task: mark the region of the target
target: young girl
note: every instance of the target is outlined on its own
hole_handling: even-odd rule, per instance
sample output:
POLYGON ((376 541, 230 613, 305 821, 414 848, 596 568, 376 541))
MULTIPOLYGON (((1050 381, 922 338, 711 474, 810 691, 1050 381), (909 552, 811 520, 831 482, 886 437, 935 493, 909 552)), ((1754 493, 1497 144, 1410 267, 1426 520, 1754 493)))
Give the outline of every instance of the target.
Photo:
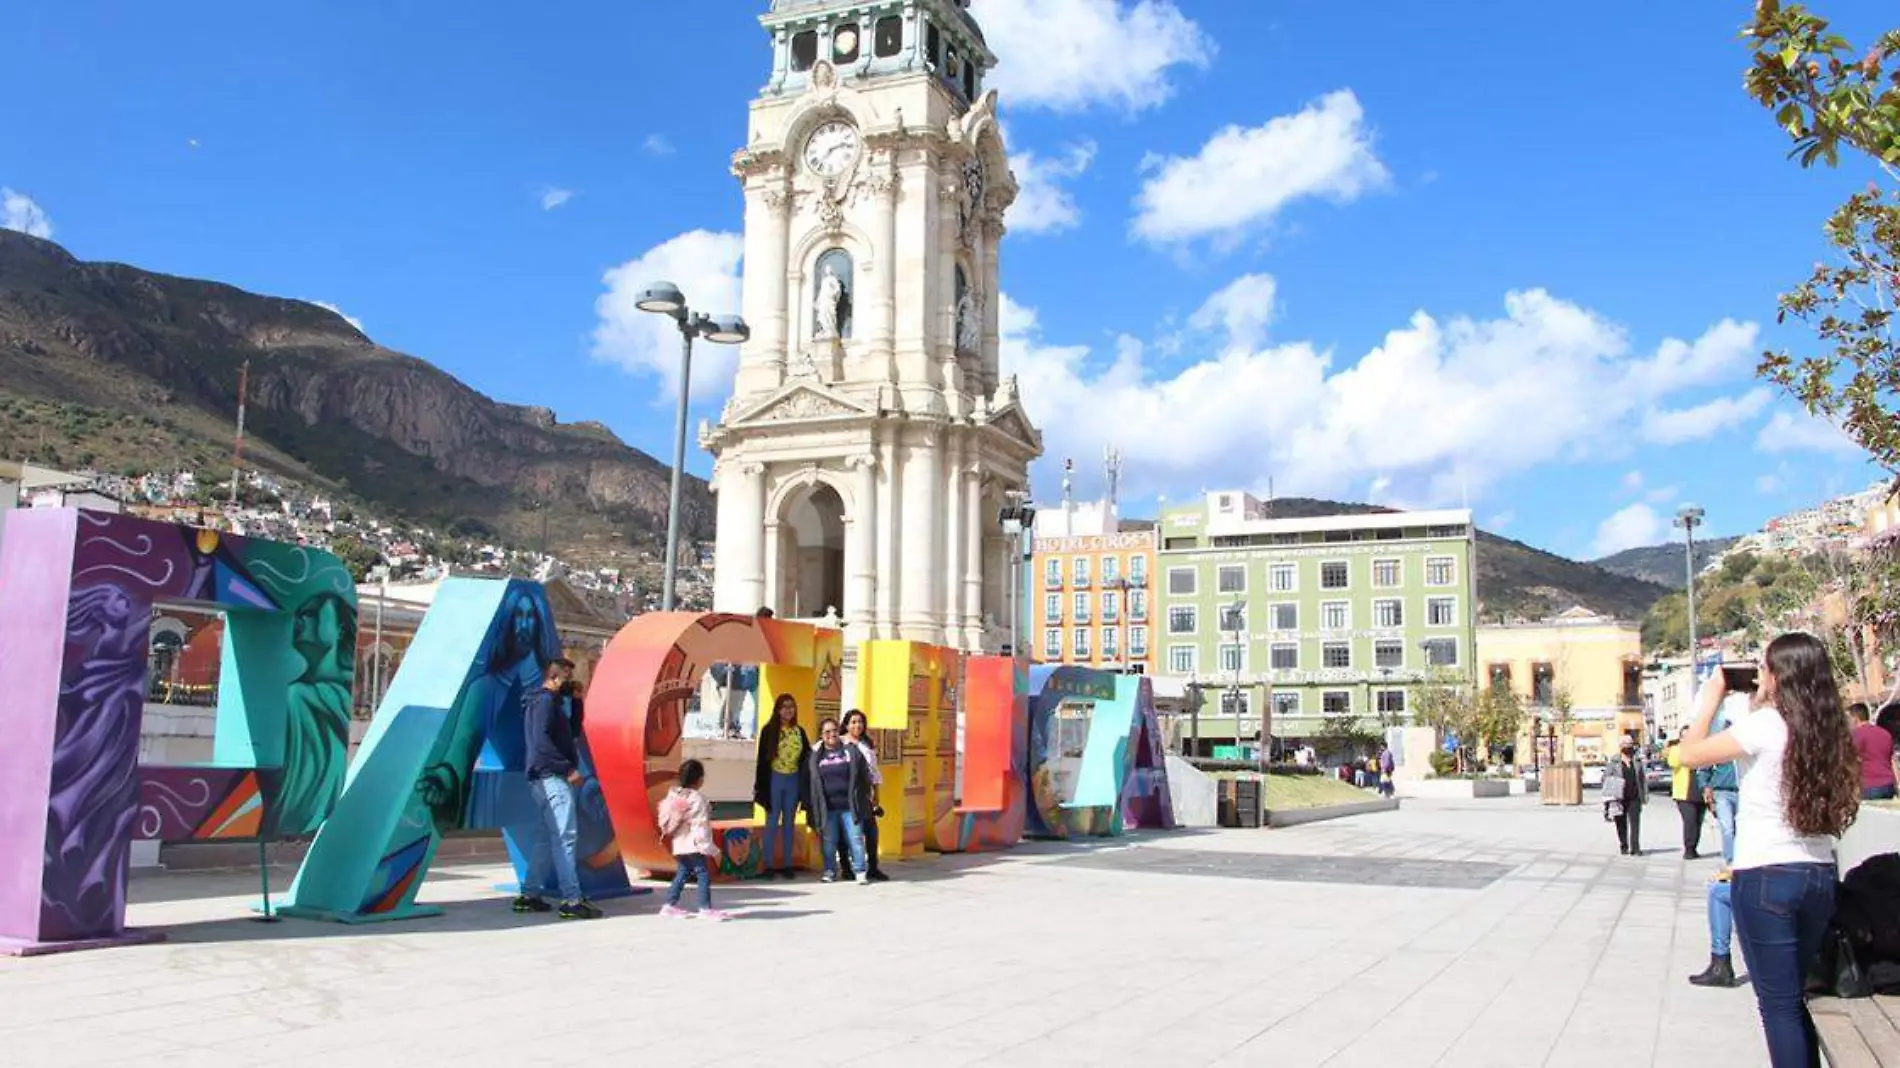
POLYGON ((698 880, 700 906, 697 917, 716 921, 728 920, 730 915, 712 908, 709 858, 718 854, 710 822, 710 806, 699 790, 704 780, 704 766, 698 759, 688 759, 681 765, 677 784, 659 806, 659 829, 676 861, 676 871, 660 916, 687 917, 694 915, 677 906, 688 880, 698 880))

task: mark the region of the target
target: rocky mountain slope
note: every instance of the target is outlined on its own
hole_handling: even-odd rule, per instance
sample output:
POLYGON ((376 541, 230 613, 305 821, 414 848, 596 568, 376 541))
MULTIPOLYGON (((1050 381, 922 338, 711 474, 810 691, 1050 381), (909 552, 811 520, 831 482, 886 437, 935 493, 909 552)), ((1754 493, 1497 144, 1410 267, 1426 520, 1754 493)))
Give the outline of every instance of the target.
MULTIPOLYGON (((668 468, 596 424, 561 424, 552 411, 498 403, 420 359, 382 348, 335 313, 301 301, 255 295, 218 283, 171 277, 116 264, 81 262, 51 242, 0 230, 0 455, 109 470, 181 467, 227 476, 240 366, 249 360, 248 461, 280 475, 356 497, 404 515, 536 544, 546 522, 549 547, 581 562, 608 562, 663 537, 668 491, 668 468)), ((705 483, 689 478, 684 495, 687 536, 711 538, 713 511, 705 483)))
MULTIPOLYGON (((1683 590, 1686 586, 1685 551, 1683 542, 1676 542, 1629 549, 1595 561, 1596 566, 1620 574, 1660 584, 1672 590, 1683 590)), ((1696 568, 1698 573, 1737 542, 1737 537, 1698 540, 1695 548, 1696 568)))

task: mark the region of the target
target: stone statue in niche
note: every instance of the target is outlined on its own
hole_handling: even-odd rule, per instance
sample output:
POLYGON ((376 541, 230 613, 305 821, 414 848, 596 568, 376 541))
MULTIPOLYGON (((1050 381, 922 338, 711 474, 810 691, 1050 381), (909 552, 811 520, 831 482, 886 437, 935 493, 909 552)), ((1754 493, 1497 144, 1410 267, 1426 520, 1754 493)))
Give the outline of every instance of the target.
POLYGON ((974 353, 980 351, 982 340, 982 302, 973 291, 966 289, 960 297, 956 313, 957 346, 960 351, 974 353))
POLYGON ((853 266, 850 255, 842 249, 831 249, 818 258, 816 290, 813 307, 814 337, 819 340, 842 340, 851 338, 853 298, 853 266))

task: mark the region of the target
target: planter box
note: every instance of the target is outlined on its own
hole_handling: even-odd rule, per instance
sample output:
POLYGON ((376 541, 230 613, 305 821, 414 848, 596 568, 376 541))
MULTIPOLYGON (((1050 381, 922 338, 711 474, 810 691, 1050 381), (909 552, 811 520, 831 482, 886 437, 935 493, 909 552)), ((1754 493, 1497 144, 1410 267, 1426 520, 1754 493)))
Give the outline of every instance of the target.
POLYGON ((1303 809, 1269 811, 1267 825, 1271 828, 1283 828, 1345 817, 1398 810, 1400 806, 1398 799, 1379 799, 1362 802, 1303 809))
POLYGON ((1413 781, 1400 781, 1395 784, 1398 795, 1405 798, 1443 800, 1508 797, 1510 793, 1510 783, 1506 780, 1495 780, 1426 779, 1413 781))

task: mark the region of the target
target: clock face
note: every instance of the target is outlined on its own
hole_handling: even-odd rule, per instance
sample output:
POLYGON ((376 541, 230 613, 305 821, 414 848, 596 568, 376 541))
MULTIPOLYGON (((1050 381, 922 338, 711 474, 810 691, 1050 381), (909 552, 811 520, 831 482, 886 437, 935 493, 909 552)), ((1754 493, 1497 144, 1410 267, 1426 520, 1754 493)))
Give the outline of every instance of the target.
POLYGON ((831 121, 819 127, 808 139, 804 154, 805 165, 814 173, 826 178, 834 178, 844 173, 855 162, 859 148, 859 138, 856 129, 844 121, 831 121))
POLYGON ((848 62, 856 57, 858 49, 858 38, 855 30, 847 28, 838 33, 834 39, 834 53, 837 58, 848 62))

